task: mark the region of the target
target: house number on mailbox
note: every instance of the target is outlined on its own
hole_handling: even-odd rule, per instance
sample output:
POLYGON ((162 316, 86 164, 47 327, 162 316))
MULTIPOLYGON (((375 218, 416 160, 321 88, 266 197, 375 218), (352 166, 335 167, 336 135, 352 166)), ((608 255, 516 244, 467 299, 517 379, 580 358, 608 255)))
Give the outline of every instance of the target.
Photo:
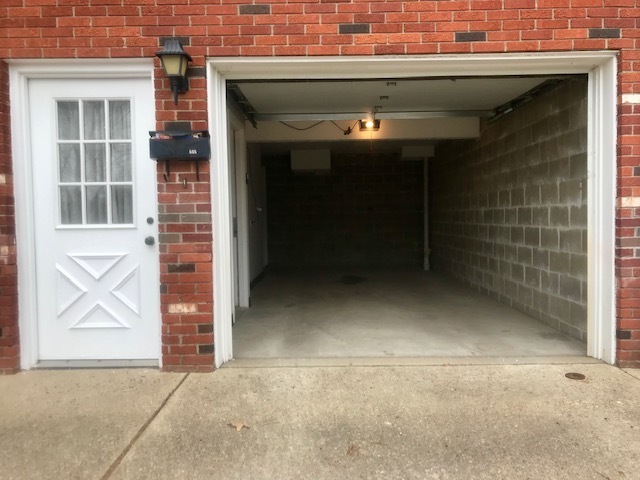
MULTIPOLYGON (((169 181, 170 175, 170 160, 196 160, 196 179, 199 180, 199 160, 208 160, 210 157, 210 137, 208 131, 150 131, 149 148, 150 146, 150 157, 159 161, 165 161, 165 171, 164 175, 165 181, 169 181)), ((186 189, 186 180, 184 180, 184 186, 186 189)))
POLYGON ((208 131, 151 131, 149 143, 150 145, 150 157, 157 160, 208 160, 210 157, 210 139, 208 131))

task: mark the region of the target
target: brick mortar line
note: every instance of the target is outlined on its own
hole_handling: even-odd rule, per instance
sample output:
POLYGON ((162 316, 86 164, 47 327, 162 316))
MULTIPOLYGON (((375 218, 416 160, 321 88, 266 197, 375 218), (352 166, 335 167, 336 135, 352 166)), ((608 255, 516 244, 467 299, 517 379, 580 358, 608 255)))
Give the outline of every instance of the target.
POLYGON ((121 463, 122 461, 149 426, 157 417, 177 390, 181 387, 190 374, 188 372, 167 396, 147 421, 143 424, 129 443, 116 459, 112 463, 104 474, 100 478, 100 480, 107 480, 121 463))

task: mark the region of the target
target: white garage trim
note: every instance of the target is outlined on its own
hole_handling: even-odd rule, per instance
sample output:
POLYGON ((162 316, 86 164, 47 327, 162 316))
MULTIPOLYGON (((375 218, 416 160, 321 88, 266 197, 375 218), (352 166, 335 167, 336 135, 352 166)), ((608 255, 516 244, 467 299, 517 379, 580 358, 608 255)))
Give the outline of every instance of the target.
POLYGON ((228 146, 226 88, 225 78, 211 68, 208 74, 208 118, 212 149, 211 162, 211 191, 213 234, 213 287, 215 364, 216 368, 233 358, 232 327, 232 317, 234 309, 234 303, 232 259, 233 252, 232 243, 232 229, 230 191, 230 180, 228 154, 228 146))
POLYGON ((616 58, 612 56, 611 60, 589 72, 588 109, 588 253, 588 355, 614 365, 616 360, 615 259, 615 210, 617 159, 616 154, 616 108, 617 74, 616 58))
POLYGON ((348 79, 459 76, 539 75, 586 73, 610 61, 617 54, 607 51, 595 52, 565 52, 502 54, 432 55, 419 56, 359 57, 348 56, 338 57, 255 57, 213 58, 209 60, 209 65, 226 79, 240 80, 251 79, 348 79))
POLYGON ((231 292, 231 234, 228 171, 226 137, 226 80, 265 79, 342 79, 463 76, 589 74, 588 139, 588 221, 589 237, 588 260, 588 355, 611 363, 615 363, 615 240, 616 124, 616 53, 607 51, 590 52, 561 52, 518 54, 489 54, 412 56, 392 57, 261 57, 215 58, 208 60, 208 94, 209 120, 213 143, 212 168, 212 190, 214 233, 214 321, 216 367, 233 358, 231 327, 233 300, 231 292))

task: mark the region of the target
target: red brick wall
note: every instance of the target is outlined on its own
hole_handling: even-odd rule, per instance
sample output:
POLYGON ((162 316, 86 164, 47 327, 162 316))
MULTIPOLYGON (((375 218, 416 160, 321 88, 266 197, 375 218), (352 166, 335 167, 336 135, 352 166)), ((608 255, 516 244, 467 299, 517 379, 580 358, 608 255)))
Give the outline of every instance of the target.
MULTIPOLYGON (((21 58, 75 58, 152 57, 159 46, 159 36, 187 36, 194 67, 203 68, 207 56, 357 55, 483 53, 613 49, 620 51, 619 94, 640 92, 640 15, 635 0, 443 0, 435 1, 301 0, 215 0, 3 0, 0 7, 0 59, 21 58)), ((619 364, 640 366, 640 283, 637 279, 640 267, 640 208, 620 206, 617 213, 617 250, 619 353, 619 364)), ((163 297, 165 331, 164 344, 166 360, 166 368, 193 369, 211 360, 209 337, 195 340, 190 333, 172 333, 171 325, 202 325, 210 305, 208 301, 167 298, 168 292, 163 297), (167 312, 174 303, 195 303, 197 312, 173 315, 167 312), (194 354, 192 345, 202 346, 203 353, 194 354), (180 353, 176 345, 184 347, 191 353, 180 353)), ((621 105, 619 117, 618 197, 638 197, 640 185, 640 115, 639 106, 621 105)), ((194 79, 191 89, 175 108, 169 97, 170 93, 160 71, 156 69, 156 89, 158 129, 171 121, 189 121, 194 129, 206 128, 206 104, 203 77, 194 79)), ((162 244, 163 288, 168 288, 168 280, 187 273, 168 272, 176 258, 167 259, 177 243, 162 244)), ((203 199, 193 199, 176 198, 184 208, 202 208, 203 199)), ((173 203, 173 192, 165 192, 160 188, 161 210, 173 203)), ((177 172, 163 188, 178 188, 181 180, 177 172)), ((207 176, 189 186, 208 191, 207 176)), ((206 285, 209 281, 203 277, 191 278, 193 285, 206 285)), ((205 248, 204 233, 191 247, 205 248)), ((196 268, 203 268, 207 262, 198 257, 196 268)), ((160 225, 163 229, 176 228, 174 222, 160 225)), ((193 262, 178 256, 177 264, 193 262)), ((202 225, 179 218, 179 223, 202 225)), ((180 232, 185 242, 191 232, 180 232)))
MULTIPOLYGON (((200 162, 197 169, 195 162, 180 162, 172 161, 165 179, 166 165, 160 161, 158 169, 159 246, 160 250, 162 332, 162 357, 163 369, 167 371, 213 371, 214 360, 212 282, 212 230, 209 162, 200 162)), ((206 130, 206 81, 203 68, 191 67, 189 73, 189 93, 179 96, 178 106, 174 104, 168 81, 159 67, 155 70, 157 121, 157 130, 206 130)), ((189 52, 188 39, 184 38, 183 44, 189 52)))
POLYGON ((0 374, 17 372, 19 368, 19 351, 17 291, 17 273, 15 235, 15 224, 12 165, 11 155, 8 68, 5 62, 0 61, 0 374))
POLYGON ((163 369, 169 371, 209 371, 213 369, 212 239, 211 209, 208 162, 201 162, 198 181, 193 164, 173 162, 168 180, 164 179, 164 164, 158 166, 159 230, 161 281, 161 309, 163 317, 162 336, 162 355, 163 369))
MULTIPOLYGON (((618 164, 617 168, 618 184, 617 192, 618 204, 616 219, 616 277, 617 297, 616 301, 617 323, 617 359, 620 366, 640 367, 640 208, 625 206, 631 204, 640 205, 640 141, 640 105, 621 104, 618 111, 618 164)), ((640 52, 634 51, 627 55, 636 60, 621 66, 621 70, 633 65, 634 70, 640 70, 640 52)), ((638 92, 638 85, 629 86, 623 84, 619 87, 624 91, 638 92)), ((624 75, 624 77, 640 80, 640 73, 624 75)), ((640 44, 640 40, 635 40, 640 44)))

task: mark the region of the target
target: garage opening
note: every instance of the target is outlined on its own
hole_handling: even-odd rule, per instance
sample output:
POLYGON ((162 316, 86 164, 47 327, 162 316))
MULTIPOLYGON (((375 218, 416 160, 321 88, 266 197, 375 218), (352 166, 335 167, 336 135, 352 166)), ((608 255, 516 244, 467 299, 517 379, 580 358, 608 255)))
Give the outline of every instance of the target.
POLYGON ((615 143, 613 65, 610 56, 588 76, 592 64, 536 69, 529 57, 509 67, 496 59, 496 76, 466 63, 442 70, 465 72, 461 75, 395 77, 375 61, 362 60, 372 71, 346 77, 341 61, 328 62, 328 74, 315 65, 312 74, 304 70, 306 58, 293 63, 265 62, 252 78, 252 64, 223 60, 212 73, 211 88, 228 108, 224 131, 229 164, 215 170, 213 193, 229 191, 229 210, 218 206, 218 254, 229 251, 230 264, 216 271, 219 292, 229 292, 235 303, 217 302, 216 362, 227 358, 418 357, 503 357, 589 355, 610 360, 613 346, 612 234, 613 176, 607 167, 615 143), (361 128, 359 120, 375 120, 374 129, 361 128), (227 213, 230 237, 228 247, 223 243, 227 213), (467 70, 486 73, 473 76, 467 70))
POLYGON ((587 79, 585 75, 545 77, 353 80, 336 82, 229 82, 230 105, 244 118, 246 147, 245 191, 237 191, 234 218, 239 221, 238 206, 247 205, 250 307, 238 308, 233 335, 236 358, 382 357, 585 355, 587 326, 587 79), (359 117, 378 121, 377 130, 360 127, 359 117), (424 130, 439 124, 436 134, 424 130), (349 138, 356 128, 361 138, 349 138))

